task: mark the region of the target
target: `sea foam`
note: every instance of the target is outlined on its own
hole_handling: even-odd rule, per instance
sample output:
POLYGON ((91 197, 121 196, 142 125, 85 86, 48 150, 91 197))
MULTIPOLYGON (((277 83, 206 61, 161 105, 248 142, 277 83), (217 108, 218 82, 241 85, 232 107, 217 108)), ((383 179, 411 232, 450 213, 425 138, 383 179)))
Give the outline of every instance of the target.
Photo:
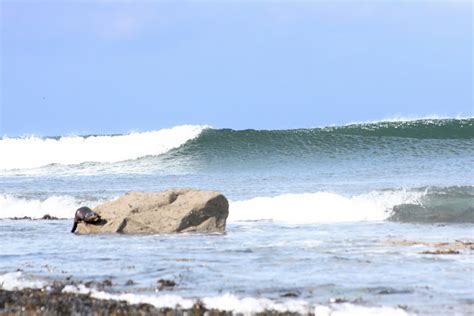
POLYGON ((20 290, 24 288, 41 288, 46 286, 46 282, 37 279, 33 279, 24 275, 19 271, 17 272, 11 272, 3 274, 0 274, 0 289, 9 290, 20 290))
POLYGON ((347 197, 336 193, 328 192, 323 192, 296 194, 286 194, 273 197, 258 197, 248 200, 231 202, 228 222, 271 220, 277 222, 293 224, 330 223, 339 222, 380 221, 387 219, 391 214, 393 207, 397 205, 409 203, 418 203, 424 193, 419 191, 396 190, 392 191, 374 191, 369 193, 347 197))
MULTIPOLYGON (((228 222, 230 223, 250 221, 263 221, 268 220, 290 224, 302 224, 369 221, 381 221, 386 219, 391 215, 394 206, 408 203, 419 204, 421 199, 426 193, 419 190, 412 191, 406 190, 389 190, 385 191, 375 191, 365 194, 350 196, 345 196, 331 192, 323 192, 296 194, 286 194, 273 197, 260 197, 239 201, 231 201, 228 222)), ((60 218, 72 218, 76 209, 82 205, 95 206, 100 201, 79 199, 71 196, 52 196, 45 200, 21 198, 9 195, 0 195, 0 218, 25 217, 40 218, 47 214, 60 218)))
MULTIPOLYGON (((277 302, 267 298, 251 297, 239 297, 233 294, 227 293, 217 296, 204 297, 199 299, 193 298, 186 298, 179 295, 161 294, 163 295, 149 295, 129 293, 109 293, 86 287, 82 284, 77 285, 68 285, 63 288, 63 293, 87 294, 94 298, 99 299, 125 301, 131 304, 150 304, 157 308, 179 308, 188 309, 192 308, 194 304, 201 302, 208 309, 215 309, 223 311, 231 311, 235 313, 246 315, 250 315, 267 311, 290 312, 296 312, 302 314, 331 315, 345 316, 346 315, 386 315, 401 316, 407 315, 405 311, 399 308, 395 308, 386 306, 375 306, 371 307, 352 304, 348 303, 323 305, 319 304, 312 304, 300 299, 293 299, 277 302)), ((48 286, 47 282, 29 277, 25 276, 22 272, 12 272, 10 273, 0 274, 0 288, 6 290, 20 290, 26 288, 43 288, 48 286)))
POLYGON ((184 125, 162 130, 111 136, 71 136, 56 138, 42 138, 34 136, 23 138, 11 138, 5 137, 0 140, 0 170, 25 169, 36 168, 52 164, 72 165, 87 162, 116 162, 135 159, 151 155, 159 155, 182 145, 186 142, 198 136, 208 126, 194 125, 184 125))
POLYGON ((21 198, 5 194, 0 194, 0 218, 11 218, 18 217, 16 218, 29 217, 34 219, 41 218, 47 214, 54 217, 61 218, 73 218, 76 209, 82 205, 87 205, 90 207, 94 207, 97 203, 97 201, 85 201, 69 196, 52 196, 46 199, 33 199, 21 198))
MULTIPOLYGON (((336 315, 340 316, 351 315, 392 315, 397 316, 408 315, 405 311, 399 308, 395 308, 386 306, 378 307, 370 307, 357 305, 348 303, 323 305, 317 304, 312 304, 300 299, 294 299, 278 302, 266 298, 250 297, 239 297, 233 294, 225 293, 218 296, 204 297, 199 300, 207 309, 212 309, 224 311, 231 311, 236 314, 251 315, 268 311, 275 311, 283 313, 288 312, 292 313, 324 315, 336 315)), ((189 298, 185 298, 178 295, 150 295, 126 293, 120 294, 113 294, 88 288, 81 284, 77 286, 66 286, 62 291, 68 293, 87 294, 94 298, 125 301, 131 304, 149 304, 159 308, 174 308, 179 307, 185 309, 189 309, 198 302, 198 299, 189 298)))

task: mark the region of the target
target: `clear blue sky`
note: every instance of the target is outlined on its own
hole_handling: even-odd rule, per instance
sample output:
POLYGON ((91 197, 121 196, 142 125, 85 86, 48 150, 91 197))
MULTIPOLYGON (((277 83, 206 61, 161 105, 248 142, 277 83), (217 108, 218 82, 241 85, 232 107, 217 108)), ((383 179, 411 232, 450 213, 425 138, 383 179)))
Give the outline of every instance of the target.
POLYGON ((122 133, 134 130, 152 130, 182 124, 209 124, 215 127, 246 128, 289 128, 318 126, 379 119, 394 116, 456 115, 473 116, 473 5, 471 1, 212 1, 33 1, 1 1, 1 108, 0 135, 57 135, 79 133, 122 133))

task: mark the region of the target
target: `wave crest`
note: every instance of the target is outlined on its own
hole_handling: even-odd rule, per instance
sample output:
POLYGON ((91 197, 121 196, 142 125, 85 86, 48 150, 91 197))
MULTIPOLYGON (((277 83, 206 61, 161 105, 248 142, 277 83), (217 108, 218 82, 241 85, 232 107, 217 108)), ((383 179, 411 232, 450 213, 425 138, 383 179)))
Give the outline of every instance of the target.
POLYGON ((298 224, 328 223, 390 220, 390 221, 410 223, 474 223, 474 186, 457 186, 453 187, 429 187, 425 188, 375 191, 365 194, 348 197, 339 194, 328 192, 323 192, 296 194, 287 194, 274 197, 258 197, 253 199, 231 203, 229 217, 230 222, 270 220, 283 223, 298 224))
POLYGON ((390 217, 392 208, 397 205, 407 203, 417 203, 424 193, 402 190, 399 191, 375 191, 365 194, 349 197, 330 192, 323 192, 296 194, 286 194, 274 197, 258 197, 253 199, 231 203, 229 217, 229 222, 270 220, 283 223, 298 224, 328 223, 345 222, 372 221, 382 221, 390 217))
POLYGON ((343 126, 330 127, 323 129, 337 134, 367 136, 388 137, 402 137, 420 139, 470 139, 474 138, 474 118, 464 118, 450 119, 446 118, 442 119, 435 118, 427 119, 403 120, 395 119, 370 123, 351 124, 343 126))
POLYGON ((111 163, 139 158, 151 155, 159 155, 182 145, 186 142, 198 136, 208 126, 190 125, 184 125, 162 130, 123 135, 105 136, 74 136, 55 138, 42 138, 34 136, 26 138, 11 138, 5 137, 0 140, 0 170, 25 169, 36 168, 52 164, 72 165, 87 162, 106 162, 111 163))
POLYGON ((158 131, 111 136, 82 136, 51 138, 0 138, 0 174, 5 176, 22 174, 59 175, 110 173, 142 173, 159 172, 170 173, 193 172, 197 170, 231 168, 245 162, 241 167, 268 165, 268 161, 274 164, 294 164, 296 158, 298 162, 317 163, 321 161, 356 159, 366 159, 366 157, 393 158, 397 155, 411 156, 417 159, 421 156, 465 157, 473 154, 474 126, 474 118, 464 119, 429 119, 413 121, 397 121, 357 124, 319 128, 283 130, 248 130, 214 129, 197 125, 186 125, 158 131))

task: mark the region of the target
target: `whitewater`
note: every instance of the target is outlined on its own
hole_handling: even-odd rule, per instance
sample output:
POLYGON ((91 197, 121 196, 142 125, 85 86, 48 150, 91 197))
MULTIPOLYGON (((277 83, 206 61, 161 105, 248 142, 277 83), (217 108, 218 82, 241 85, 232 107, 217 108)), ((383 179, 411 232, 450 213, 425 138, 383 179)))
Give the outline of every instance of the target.
POLYGON ((106 136, 102 135, 57 137, 45 138, 33 136, 21 138, 13 138, 3 137, 0 141, 0 169, 6 170, 13 169, 29 169, 54 164, 61 164, 68 165, 89 162, 115 162, 136 159, 142 157, 162 154, 185 143, 185 142, 198 136, 206 126, 197 126, 185 125, 162 130, 139 133, 132 133, 125 135, 118 135, 106 136))
POLYGON ((123 299, 133 303, 146 302, 158 307, 186 306, 200 300, 209 307, 249 314, 267 309, 332 315, 345 314, 468 314, 472 312, 474 286, 465 275, 473 273, 472 250, 453 255, 423 255, 429 242, 468 241, 474 239, 474 118, 426 118, 406 120, 402 119, 313 128, 282 130, 246 130, 218 129, 205 125, 189 125, 121 135, 74 135, 2 137, 0 143, 0 281, 4 288, 43 287, 68 277, 84 284, 66 290, 102 298, 123 299), (81 206, 93 207, 130 191, 159 191, 171 187, 189 187, 222 191, 231 202, 225 235, 79 236, 70 233, 74 211, 81 206), (178 285, 170 292, 157 292, 157 279, 173 279, 178 285), (109 278, 113 285, 107 289, 96 288, 94 284, 109 278), (46 215, 60 219, 56 220, 39 220, 46 215), (414 242, 404 247, 401 241, 414 242))

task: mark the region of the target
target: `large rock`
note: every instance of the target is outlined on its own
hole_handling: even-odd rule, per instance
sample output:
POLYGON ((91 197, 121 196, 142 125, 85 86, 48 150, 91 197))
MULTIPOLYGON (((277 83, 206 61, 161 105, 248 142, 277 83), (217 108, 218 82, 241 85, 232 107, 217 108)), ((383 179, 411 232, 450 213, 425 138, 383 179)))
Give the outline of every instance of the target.
POLYGON ((79 223, 76 232, 80 234, 113 233, 129 233, 133 234, 195 232, 205 233, 224 232, 229 206, 227 199, 221 194, 217 192, 203 191, 192 189, 170 189, 162 192, 134 192, 128 193, 118 199, 98 206, 94 209, 102 218, 101 223, 97 225, 93 224, 79 223))

